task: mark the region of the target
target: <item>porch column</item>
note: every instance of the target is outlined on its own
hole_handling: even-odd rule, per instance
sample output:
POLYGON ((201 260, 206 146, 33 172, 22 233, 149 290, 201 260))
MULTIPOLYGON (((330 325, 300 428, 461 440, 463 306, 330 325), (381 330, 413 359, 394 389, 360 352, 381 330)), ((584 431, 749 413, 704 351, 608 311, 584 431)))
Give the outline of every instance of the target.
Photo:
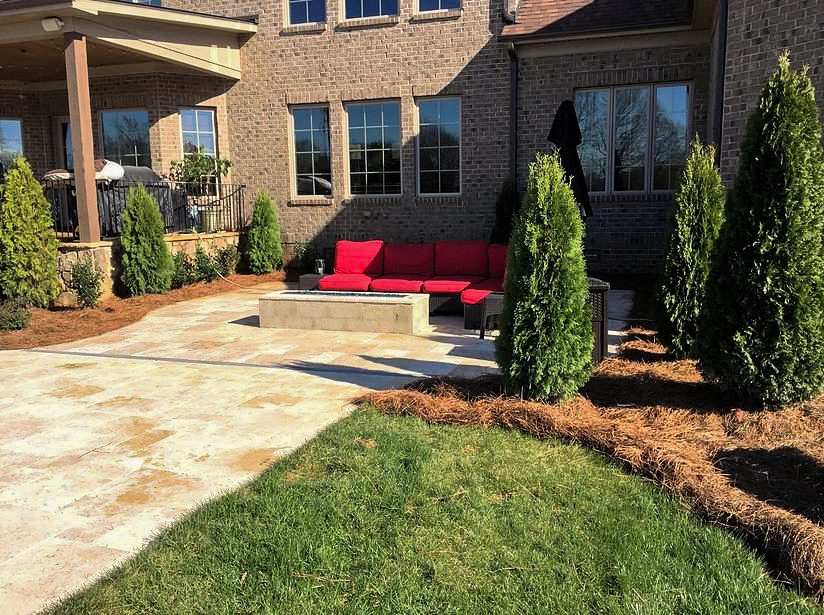
POLYGON ((97 205, 93 147, 93 139, 87 57, 86 37, 73 31, 64 34, 65 59, 74 169, 80 242, 96 242, 100 240, 100 226, 97 205))

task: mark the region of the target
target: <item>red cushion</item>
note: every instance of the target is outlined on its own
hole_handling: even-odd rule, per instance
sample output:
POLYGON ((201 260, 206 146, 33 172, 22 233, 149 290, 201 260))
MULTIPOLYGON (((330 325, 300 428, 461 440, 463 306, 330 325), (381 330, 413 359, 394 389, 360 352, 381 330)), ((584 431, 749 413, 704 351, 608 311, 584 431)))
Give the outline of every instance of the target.
POLYGON ((383 254, 384 242, 380 240, 357 242, 341 240, 336 243, 334 270, 335 274, 369 274, 374 276, 383 274, 383 254))
POLYGON ((318 283, 318 289, 322 290, 337 291, 368 291, 372 279, 370 276, 362 274, 336 274, 338 273, 321 278, 318 283))
POLYGON ((474 276, 487 277, 487 244, 483 241, 440 241, 435 244, 435 276, 474 276))
POLYGON ((421 276, 425 279, 434 276, 434 244, 386 244, 384 248, 384 275, 400 274, 421 276))
POLYGON ((507 246, 498 244, 490 244, 488 250, 488 274, 490 278, 504 278, 506 269, 507 257, 507 246))
POLYGON ((436 276, 425 281, 422 287, 423 292, 435 294, 455 294, 459 293, 471 285, 484 279, 480 276, 436 276))
POLYGON ((374 279, 370 285, 370 290, 378 292, 407 293, 419 293, 425 278, 420 276, 408 275, 396 275, 394 276, 386 276, 374 279))
POLYGON ((490 278, 472 285, 461 293, 461 300, 463 304, 473 305, 480 303, 490 294, 494 292, 503 292, 504 278, 490 278))

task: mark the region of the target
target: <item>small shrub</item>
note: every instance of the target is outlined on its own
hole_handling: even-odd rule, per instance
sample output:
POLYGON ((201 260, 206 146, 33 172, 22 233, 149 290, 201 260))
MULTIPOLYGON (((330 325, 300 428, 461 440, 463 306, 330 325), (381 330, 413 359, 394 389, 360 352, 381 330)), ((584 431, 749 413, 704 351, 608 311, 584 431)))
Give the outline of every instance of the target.
POLYGON ((122 264, 122 282, 132 295, 166 292, 171 286, 173 265, 169 250, 163 236, 164 225, 157 202, 142 185, 130 189, 125 210, 122 217, 123 230, 121 240, 123 249, 122 264))
POLYGON ((250 270, 255 274, 265 274, 282 267, 283 260, 283 252, 281 242, 279 221, 275 205, 270 195, 265 191, 259 191, 255 198, 253 215, 248 240, 248 261, 250 270))
POLYGON ((31 314, 28 306, 25 300, 21 298, 10 299, 0 302, 0 330, 6 331, 19 330, 26 328, 30 322, 31 314))
POLYGON ((196 250, 193 269, 195 281, 212 282, 218 277, 218 269, 214 260, 206 250, 202 246, 198 246, 196 250))
POLYGON ((71 271, 71 279, 69 287, 77 297, 78 302, 81 306, 90 308, 96 306, 102 294, 103 272, 95 261, 90 256, 73 264, 71 271))
POLYGON ((293 263, 303 271, 314 271, 314 262, 318 256, 317 251, 311 243, 298 242, 294 244, 293 251, 294 256, 293 263))
POLYGON ((179 251, 173 256, 173 271, 171 281, 171 288, 177 289, 190 284, 194 283, 195 279, 194 271, 194 267, 191 260, 185 252, 179 251))
POLYGON ((3 182, 0 186, 0 299, 21 298, 30 304, 45 307, 60 294, 57 267, 57 242, 54 231, 50 205, 44 195, 42 186, 34 176, 28 163, 22 157, 16 159, 6 174, 3 182))
POLYGON ((521 204, 521 198, 517 188, 517 180, 513 177, 509 177, 504 183, 495 203, 495 223, 491 235, 491 242, 499 244, 508 244, 521 204))
POLYGON ((719 172, 715 165, 715 147, 705 146, 696 138, 692 146, 675 200, 672 231, 669 242, 659 300, 659 329, 663 340, 678 356, 688 356, 692 354, 697 334, 698 322, 705 295, 705 287, 714 248, 723 219, 726 191, 719 172))
POLYGON ((239 253, 236 247, 230 245, 220 249, 216 252, 214 259, 217 270, 221 276, 226 277, 236 272, 239 260, 239 253))
POLYGON ((752 405, 778 407, 812 398, 824 388, 824 176, 820 117, 815 100, 815 91, 806 69, 793 73, 788 55, 784 54, 760 97, 758 106, 749 122, 742 146, 739 174, 727 204, 725 221, 707 285, 707 297, 700 322, 697 352, 704 374, 752 405))
POLYGON ((583 229, 578 207, 557 155, 539 154, 530 166, 528 191, 510 242, 500 336, 496 342, 496 358, 511 393, 542 401, 555 401, 571 397, 588 381, 592 367, 593 337, 582 241, 583 229))

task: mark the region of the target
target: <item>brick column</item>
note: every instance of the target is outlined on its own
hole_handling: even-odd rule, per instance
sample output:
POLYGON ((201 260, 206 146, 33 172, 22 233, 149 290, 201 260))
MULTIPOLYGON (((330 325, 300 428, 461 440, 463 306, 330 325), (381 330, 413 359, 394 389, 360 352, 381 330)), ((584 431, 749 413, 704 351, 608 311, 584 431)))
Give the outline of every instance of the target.
POLYGON ((97 206, 93 146, 93 141, 86 40, 84 36, 75 32, 69 32, 64 35, 66 72, 71 131, 80 242, 95 242, 100 240, 100 226, 97 206))

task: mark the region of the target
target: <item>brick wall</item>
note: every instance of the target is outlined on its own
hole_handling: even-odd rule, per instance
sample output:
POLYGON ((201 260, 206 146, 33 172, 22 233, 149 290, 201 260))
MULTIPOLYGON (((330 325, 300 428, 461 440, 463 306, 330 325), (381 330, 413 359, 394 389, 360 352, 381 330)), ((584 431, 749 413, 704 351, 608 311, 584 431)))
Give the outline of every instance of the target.
POLYGON ((462 13, 425 21, 414 16, 416 0, 400 0, 400 18, 374 22, 368 27, 351 27, 341 23, 342 0, 327 0, 328 24, 318 32, 300 33, 286 27, 283 1, 167 0, 166 5, 234 16, 258 14, 260 31, 242 48, 243 79, 227 93, 237 179, 254 188, 269 188, 280 205, 284 238, 288 244, 316 239, 319 247, 330 247, 339 238, 363 239, 376 236, 395 241, 429 241, 441 238, 487 238, 494 220, 494 199, 508 171, 508 59, 503 45, 493 36, 500 31, 503 0, 465 0, 462 13), (386 98, 401 100, 403 195, 397 198, 346 198, 345 102, 386 98), (458 94, 462 101, 462 196, 416 198, 415 97, 458 94), (318 102, 329 106, 332 150, 333 199, 325 204, 303 204, 290 193, 293 162, 289 152, 289 105, 318 102))
MULTIPOLYGON (((558 106, 565 99, 573 99, 576 88, 669 82, 688 82, 692 84, 692 131, 706 136, 709 78, 709 47, 674 47, 542 57, 522 57, 519 64, 518 159, 520 184, 524 186, 530 163, 538 151, 548 151, 547 135, 558 106)), ((588 220, 585 246, 592 255, 588 260, 589 272, 595 274, 658 274, 666 246, 672 200, 670 195, 631 195, 593 197, 593 217, 588 220)))
POLYGON ((790 50, 794 67, 799 67, 805 63, 810 65, 810 75, 816 88, 818 104, 824 121, 824 3, 820 0, 730 0, 729 4, 722 148, 722 174, 726 180, 732 180, 737 172, 740 146, 747 120, 756 107, 758 96, 768 77, 777 65, 777 57, 785 48, 790 50))

